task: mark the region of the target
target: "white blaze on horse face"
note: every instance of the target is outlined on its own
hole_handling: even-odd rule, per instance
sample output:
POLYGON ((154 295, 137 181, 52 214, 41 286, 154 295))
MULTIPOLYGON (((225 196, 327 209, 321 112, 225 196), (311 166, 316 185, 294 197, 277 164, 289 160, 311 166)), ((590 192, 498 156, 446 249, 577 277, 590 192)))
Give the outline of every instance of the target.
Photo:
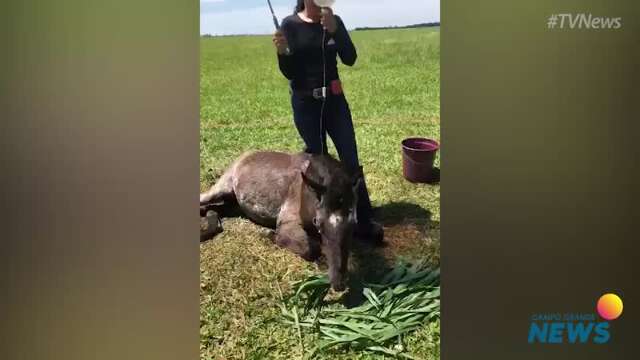
POLYGON ((343 217, 334 213, 335 214, 331 214, 329 218, 329 222, 334 228, 341 224, 343 220, 343 217))

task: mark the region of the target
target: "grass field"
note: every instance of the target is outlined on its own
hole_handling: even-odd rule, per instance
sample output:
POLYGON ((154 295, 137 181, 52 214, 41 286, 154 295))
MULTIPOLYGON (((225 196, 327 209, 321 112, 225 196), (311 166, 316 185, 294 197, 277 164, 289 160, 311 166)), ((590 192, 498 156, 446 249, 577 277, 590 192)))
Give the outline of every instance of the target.
MULTIPOLYGON (((426 258, 437 265, 439 261, 439 185, 413 185, 402 178, 400 140, 415 135, 439 139, 440 38, 438 29, 400 29, 352 32, 359 56, 355 67, 340 67, 346 95, 353 114, 360 157, 374 206, 379 207, 378 218, 385 226, 387 246, 379 250, 357 243, 350 266, 353 270, 352 282, 375 279, 384 268, 399 258, 407 259, 426 258)), ((280 322, 280 293, 290 293, 290 282, 323 271, 317 265, 308 263, 272 244, 264 230, 243 219, 224 219, 225 231, 212 240, 201 244, 201 359, 301 359, 315 341, 313 334, 305 334, 301 345, 294 330, 280 322)), ((258 149, 300 151, 303 145, 293 125, 286 79, 279 72, 270 36, 239 36, 201 39, 201 133, 200 142, 201 164, 200 190, 208 188, 229 164, 243 151, 258 149)), ((421 359, 439 359, 439 320, 405 338, 407 350, 421 359)), ((319 359, 380 359, 384 356, 345 349, 318 354, 319 359)))

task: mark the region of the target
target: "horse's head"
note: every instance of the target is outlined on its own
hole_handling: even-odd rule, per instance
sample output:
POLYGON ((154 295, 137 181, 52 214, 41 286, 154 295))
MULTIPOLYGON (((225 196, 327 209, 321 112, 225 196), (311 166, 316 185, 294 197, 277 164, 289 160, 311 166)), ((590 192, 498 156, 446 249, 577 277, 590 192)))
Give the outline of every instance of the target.
POLYGON ((356 174, 349 174, 340 166, 335 165, 331 168, 319 169, 312 175, 302 172, 302 176, 305 183, 316 195, 318 199, 313 220, 313 224, 321 236, 321 247, 329 265, 329 278, 332 288, 337 291, 341 291, 345 289, 348 261, 351 241, 357 220, 357 190, 362 180, 362 172, 361 168, 356 174))

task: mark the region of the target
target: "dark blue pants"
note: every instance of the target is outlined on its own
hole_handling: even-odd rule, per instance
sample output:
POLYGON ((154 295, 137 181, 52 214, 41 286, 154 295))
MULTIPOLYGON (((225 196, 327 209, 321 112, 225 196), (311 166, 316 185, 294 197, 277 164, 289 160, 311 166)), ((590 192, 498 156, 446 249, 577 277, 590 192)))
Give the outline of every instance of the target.
MULTIPOLYGON (((327 98, 322 110, 322 101, 311 97, 303 97, 293 93, 292 98, 292 106, 295 125, 306 146, 305 152, 316 154, 327 152, 326 139, 326 133, 330 136, 335 146, 341 161, 352 171, 356 171, 360 167, 357 151, 356 141, 350 109, 344 95, 331 96, 327 98), (320 121, 321 110, 323 114, 323 122, 320 121), (322 123, 325 132, 321 127, 322 123)), ((371 220, 372 210, 369 195, 364 180, 359 188, 357 210, 358 222, 364 224, 371 220)))

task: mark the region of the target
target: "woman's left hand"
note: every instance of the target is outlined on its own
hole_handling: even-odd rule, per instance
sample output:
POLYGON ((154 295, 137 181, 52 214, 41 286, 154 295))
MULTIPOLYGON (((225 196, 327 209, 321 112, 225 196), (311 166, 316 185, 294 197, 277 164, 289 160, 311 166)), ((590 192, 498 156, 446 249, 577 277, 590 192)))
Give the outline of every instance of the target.
POLYGON ((321 12, 320 22, 327 31, 332 34, 336 32, 337 28, 337 22, 335 17, 331 8, 322 8, 322 14, 321 12))

